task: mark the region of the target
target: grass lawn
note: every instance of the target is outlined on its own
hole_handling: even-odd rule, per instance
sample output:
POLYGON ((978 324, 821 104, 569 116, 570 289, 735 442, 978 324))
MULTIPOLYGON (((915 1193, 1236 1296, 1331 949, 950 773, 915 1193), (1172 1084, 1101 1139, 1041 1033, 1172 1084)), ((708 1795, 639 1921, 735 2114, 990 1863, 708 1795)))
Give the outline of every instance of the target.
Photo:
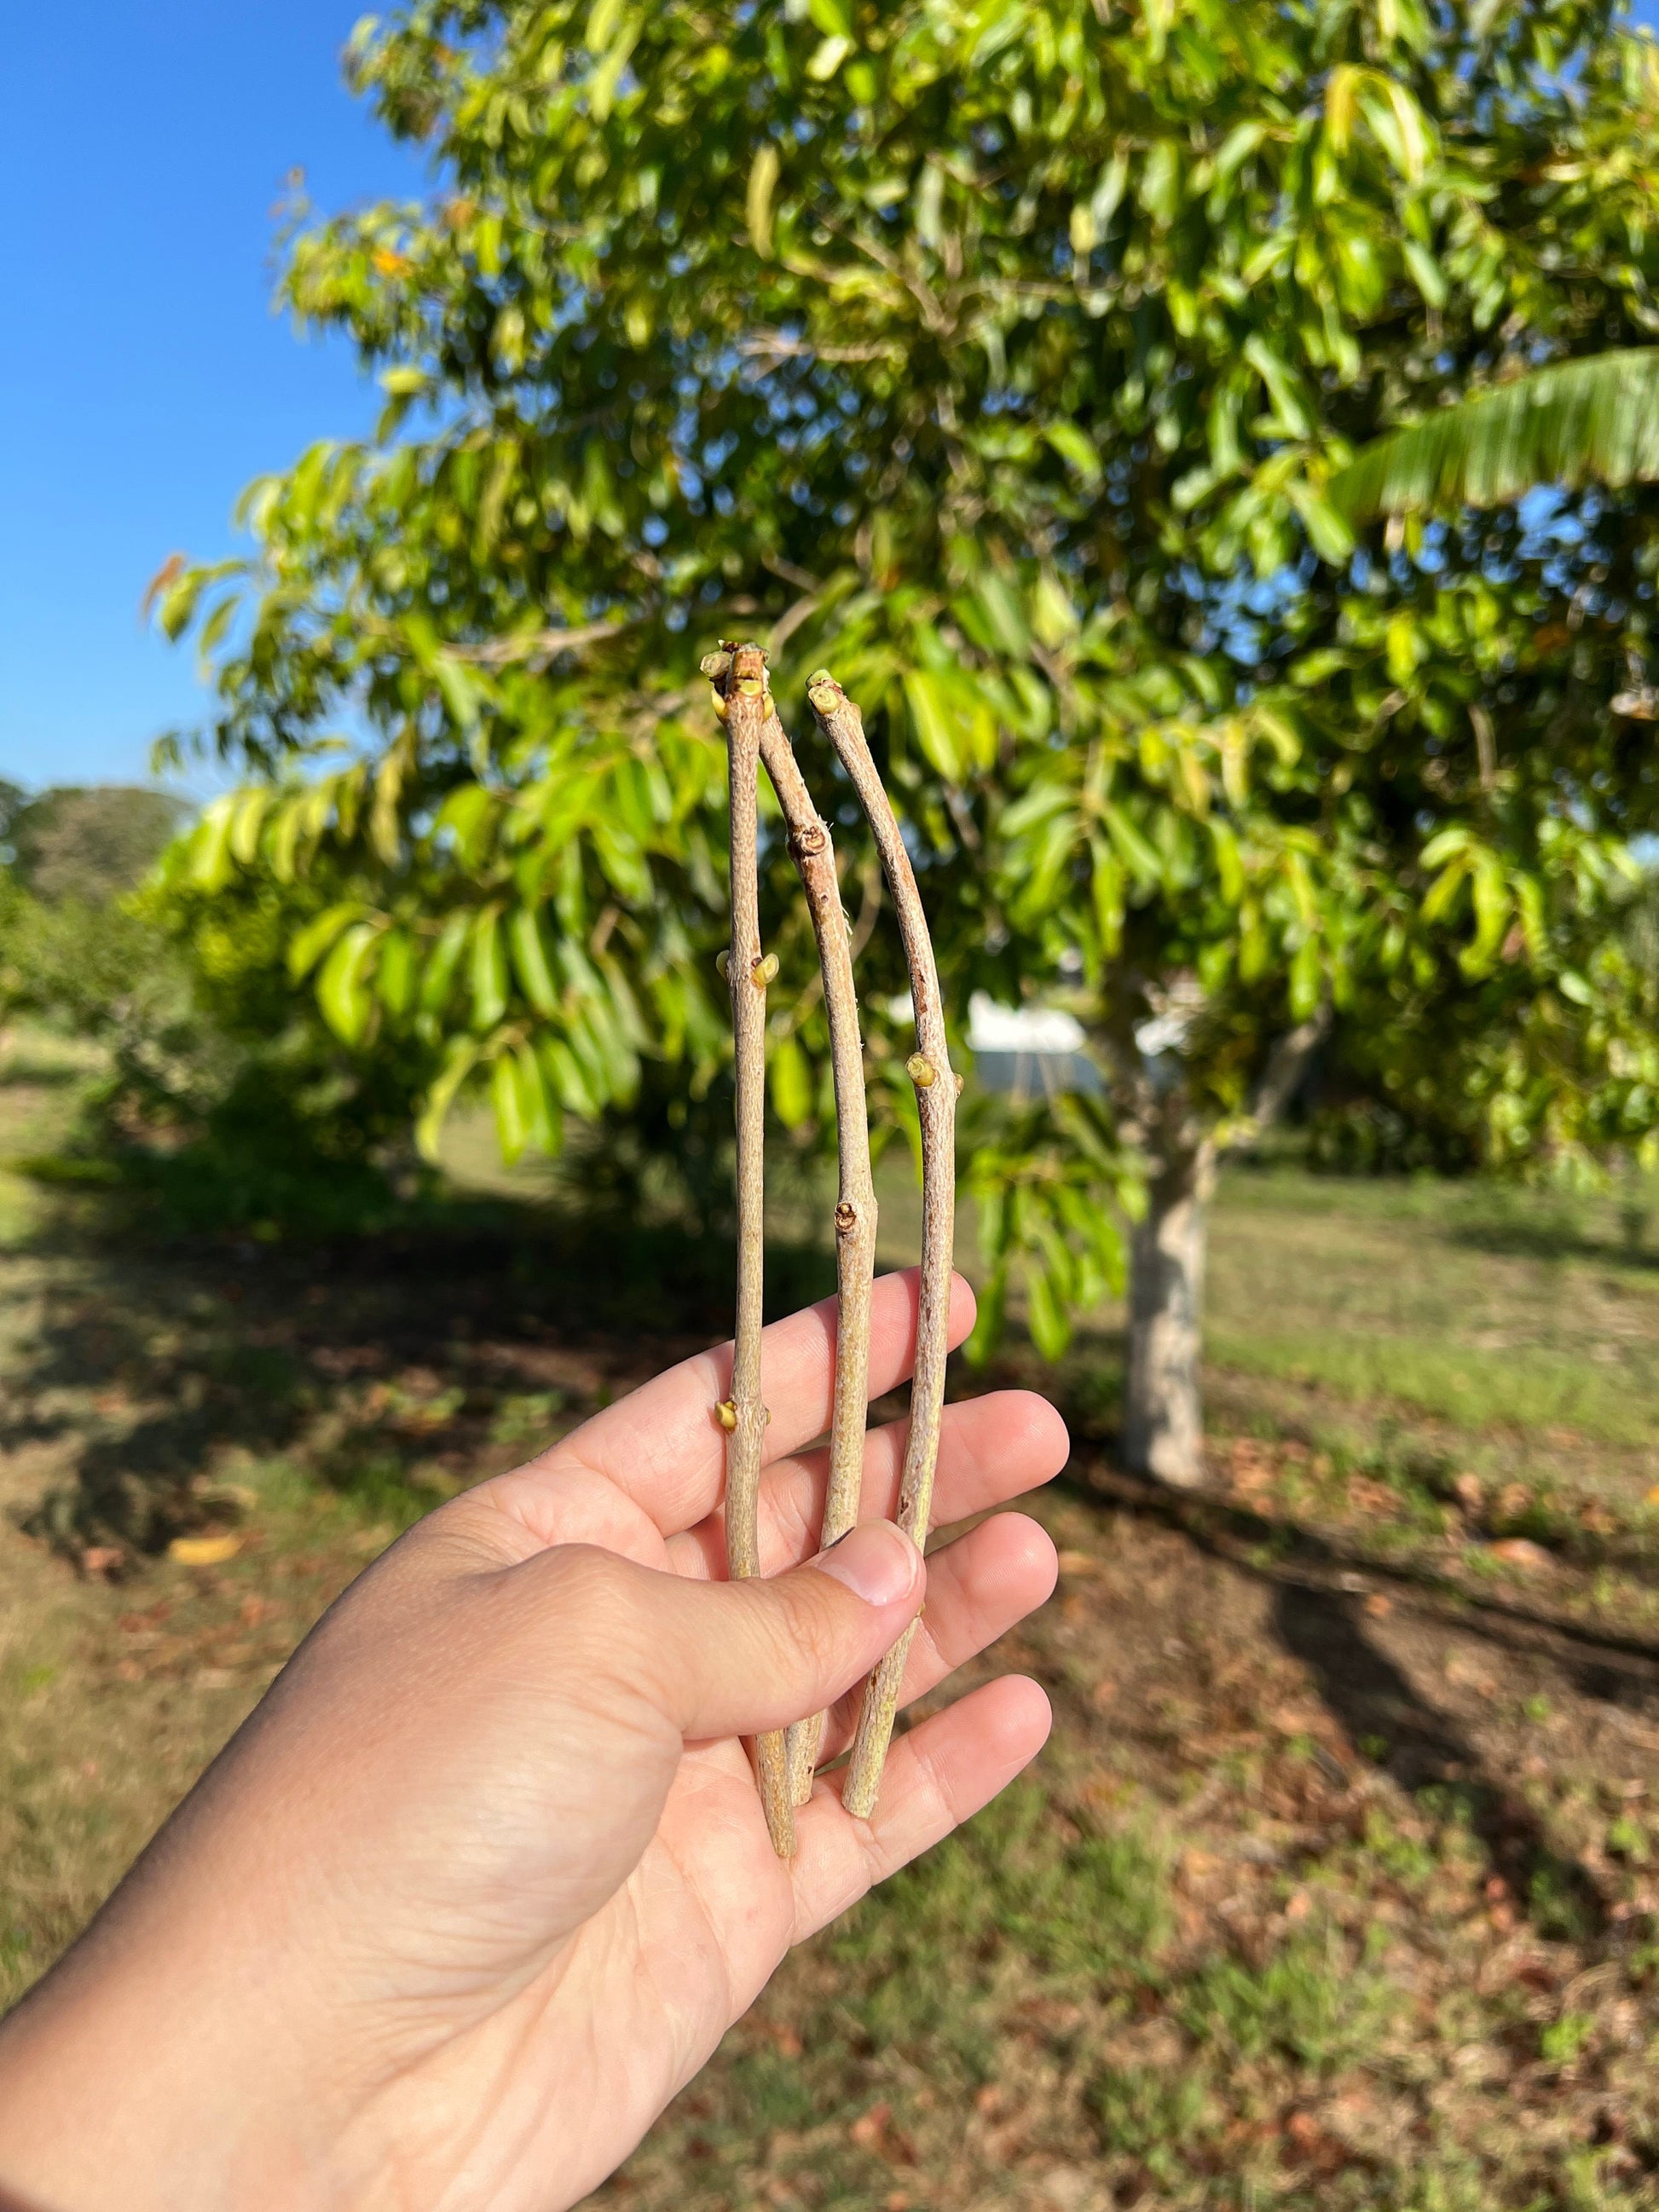
MULTIPOLYGON (((799 1953, 597 2203, 637 2208, 819 2208, 1389 2207, 1406 2212, 1659 2203, 1659 1244, 1634 1206, 1430 1182, 1336 1182, 1284 1165, 1231 1174, 1214 1215, 1210 1340, 1211 1486, 1190 1500, 1150 1493, 1115 1468, 1115 1316, 1097 1316, 1050 1383, 1073 1420, 1073 1462, 1042 1508, 1063 1552, 1056 1601, 993 1656, 1042 1678, 1056 1703, 1056 1735, 1032 1776, 959 1838, 799 1953)), ((305 1251, 226 1241, 155 1246, 108 1213, 109 1200, 0 1174, 0 2006, 44 1970, 329 1600, 402 1525, 720 1331, 717 1265, 668 1237, 595 1255, 568 1224, 497 1188, 460 1203, 451 1227, 305 1251)), ((83 1067, 36 1038, 0 1050, 0 1159, 50 1150, 83 1067)), ((773 1275, 781 1303, 823 1281, 805 1206, 786 1210, 773 1275)), ((885 1194, 884 1256, 902 1259, 912 1202, 897 1183, 885 1194)), ((493 1179, 464 1131, 454 1165, 477 1193, 493 1179)), ((1030 1348, 1014 1343, 995 1379, 1042 1379, 1030 1348)))

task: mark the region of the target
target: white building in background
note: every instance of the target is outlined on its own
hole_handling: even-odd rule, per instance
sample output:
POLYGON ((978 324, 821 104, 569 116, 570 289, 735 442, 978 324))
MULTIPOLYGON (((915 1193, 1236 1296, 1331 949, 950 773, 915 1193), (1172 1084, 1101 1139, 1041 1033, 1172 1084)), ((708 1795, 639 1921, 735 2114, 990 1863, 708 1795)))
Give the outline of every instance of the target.
POLYGON ((967 1042, 974 1055, 975 1073, 989 1091, 1012 1092, 1016 1097, 1053 1097, 1066 1091, 1097 1091, 1103 1086, 1099 1071, 1085 1054, 1085 1032, 1073 1016, 1057 1008, 1001 1006, 981 992, 971 997, 967 1042))

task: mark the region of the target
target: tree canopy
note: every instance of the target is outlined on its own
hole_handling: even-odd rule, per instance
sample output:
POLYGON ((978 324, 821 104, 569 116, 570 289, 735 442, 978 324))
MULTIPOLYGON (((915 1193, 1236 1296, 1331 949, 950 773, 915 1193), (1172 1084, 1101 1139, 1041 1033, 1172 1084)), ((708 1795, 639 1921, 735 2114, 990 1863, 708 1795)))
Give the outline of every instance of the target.
MULTIPOLYGON (((953 1020, 975 990, 1074 1005, 1110 1081, 1106 1107, 1069 1099, 969 1135, 995 1314, 1012 1270, 1046 1350, 1110 1272, 1115 1240, 1097 1195, 1121 1182, 1124 1133, 1164 1146, 1245 1127, 1277 1042, 1328 1007, 1395 1095, 1458 1118, 1490 1157, 1516 1161, 1641 1138, 1659 1115, 1659 1058, 1611 915, 1659 817, 1650 732, 1609 708, 1649 667, 1655 502, 1640 488, 1359 536, 1329 488, 1365 441, 1482 379, 1650 339, 1659 252, 1659 65, 1605 5, 1324 0, 761 0, 645 9, 622 0, 417 0, 359 33, 349 69, 388 128, 430 153, 431 199, 322 220, 297 210, 283 287, 299 319, 354 343, 387 395, 376 438, 319 445, 246 497, 252 559, 158 578, 161 622, 198 635, 218 691, 210 743, 251 778, 197 833, 196 882, 325 873, 331 895, 289 947, 337 1035, 360 1050, 394 1036, 430 1056, 427 1129, 464 1085, 488 1083, 506 1146, 556 1143, 561 1112, 687 1115, 724 1081, 721 741, 696 667, 720 634, 762 636, 787 720, 819 663, 859 699, 917 859, 953 1020)), ((779 1117, 801 1128, 828 1113, 827 1056, 806 933, 775 836, 766 896, 784 968, 770 1065, 779 1117)), ((878 927, 862 957, 875 1092, 896 1125, 908 1113, 897 953, 878 927)), ((851 836, 848 904, 874 923, 874 878, 851 836)), ((806 746, 821 800, 846 797, 806 746)))

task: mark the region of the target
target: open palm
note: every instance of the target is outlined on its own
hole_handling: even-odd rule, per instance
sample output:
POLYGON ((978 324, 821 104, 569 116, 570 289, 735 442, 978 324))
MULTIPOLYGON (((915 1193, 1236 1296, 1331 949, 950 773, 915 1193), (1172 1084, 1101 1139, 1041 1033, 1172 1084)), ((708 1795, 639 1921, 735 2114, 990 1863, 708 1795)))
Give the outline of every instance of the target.
MULTIPOLYGON (((89 2066, 87 1988, 118 2014, 125 1960, 150 1959, 150 2019, 160 1977, 183 1978, 175 2009, 217 2019, 198 2057, 174 2049, 167 2062, 216 2067, 235 2142, 222 2155, 197 2107, 193 2203, 216 2201, 219 2158, 238 2203, 335 2203, 544 2212, 574 2203, 616 2166, 758 1992, 786 1951, 979 1808, 1024 1765, 1047 1735, 1048 1704, 1036 1684, 1011 1678, 985 1686, 897 1742, 872 1821, 843 1811, 837 1774, 820 1775, 789 1863, 773 1856, 742 1735, 799 1717, 855 1681, 917 1609, 921 1566, 896 1532, 863 1528, 810 1570, 827 1469, 811 1443, 827 1425, 833 1366, 833 1308, 822 1308, 769 1329, 764 1352, 770 1455, 761 1502, 763 1584, 728 1585, 719 1514, 725 1450, 713 1408, 726 1394, 730 1347, 690 1360, 590 1422, 528 1465, 452 1502, 404 1539, 332 1609, 77 1952, 23 2016, 23 2063, 53 2039, 89 2066), (228 1984, 191 1983, 168 1937, 188 1898, 198 1923, 207 1897, 247 1984, 248 1943, 258 1944, 258 2032, 228 1984), (845 1576, 886 1578, 872 1603, 833 1576, 845 1576)), ((1033 1522, 999 1516, 934 1553, 904 1688, 912 1701, 1045 1598, 1054 1580, 1053 1546, 1033 1522)), ((941 1520, 966 1519, 1048 1478, 1067 1449, 1059 1417, 1029 1393, 998 1393, 946 1410, 937 1496, 941 1520)), ((878 1283, 872 1312, 872 1389, 902 1381, 914 1353, 915 1279, 878 1283)), ((891 1510, 904 1439, 901 1423, 868 1438, 864 1515, 891 1510)), ((846 1745, 851 1711, 843 1697, 824 1739, 826 1760, 846 1745)), ((958 1286, 952 1341, 971 1323, 971 1296, 958 1286)), ((5 2117, 7 2040, 0 2037, 0 2119, 5 2117)))

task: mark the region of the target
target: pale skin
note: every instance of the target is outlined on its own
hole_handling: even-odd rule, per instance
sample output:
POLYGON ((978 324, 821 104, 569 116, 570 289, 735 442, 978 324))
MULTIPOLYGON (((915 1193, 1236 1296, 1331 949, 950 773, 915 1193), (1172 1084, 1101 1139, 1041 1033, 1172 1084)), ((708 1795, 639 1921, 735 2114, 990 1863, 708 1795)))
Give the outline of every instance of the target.
MULTIPOLYGON (((926 1604, 902 1685, 908 1704, 1045 1600, 1056 1574, 1052 1543, 1029 1517, 1000 1513, 922 1559, 891 1524, 906 1437, 902 1423, 869 1435, 860 1525, 827 1554, 814 1555, 825 1484, 834 1335, 833 1304, 766 1331, 767 1458, 760 1498, 762 1579, 727 1582, 720 1516, 730 1347, 691 1359, 609 1409, 526 1466, 451 1501, 402 1540, 337 1601, 67 1959, 0 2029, 0 2212, 559 2212, 611 2172, 755 1999, 785 1953, 990 1800, 1041 1748, 1050 1717, 1041 1687, 1015 1676, 988 1682, 897 1741, 871 1820, 842 1809, 840 1771, 819 1775, 787 1863, 772 1850, 744 1739, 830 1707, 826 1760, 848 1743, 848 1695, 926 1604)), ((1009 1391, 946 1409, 936 1498, 941 1523, 981 1513, 1048 1480, 1066 1459, 1065 1428, 1041 1398, 1009 1391)), ((917 1287, 911 1276, 884 1278, 872 1302, 872 1393, 901 1382, 914 1357, 917 1287)), ((958 1280, 950 1314, 953 1344, 971 1326, 972 1297, 958 1280)))

